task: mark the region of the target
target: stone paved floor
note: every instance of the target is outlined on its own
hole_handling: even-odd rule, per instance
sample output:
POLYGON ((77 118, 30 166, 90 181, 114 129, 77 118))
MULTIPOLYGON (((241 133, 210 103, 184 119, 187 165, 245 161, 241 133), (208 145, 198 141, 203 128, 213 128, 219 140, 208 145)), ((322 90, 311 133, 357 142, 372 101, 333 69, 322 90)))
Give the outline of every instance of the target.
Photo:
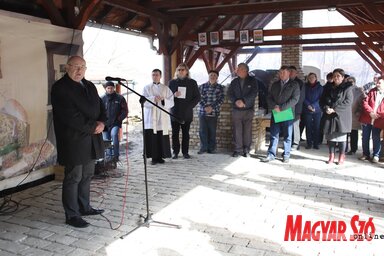
POLYGON ((108 172, 109 177, 102 179, 94 179, 92 186, 92 206, 106 209, 104 216, 86 217, 91 224, 88 228, 78 229, 65 225, 61 199, 61 182, 54 181, 14 194, 12 199, 21 203, 18 210, 10 215, 0 216, 0 256, 15 255, 109 255, 210 256, 249 255, 253 256, 292 255, 382 255, 384 240, 379 238, 372 241, 284 241, 287 215, 302 215, 304 221, 314 222, 319 220, 344 221, 347 225, 347 238, 352 232, 350 224, 352 216, 357 215, 364 220, 373 217, 376 233, 384 236, 384 170, 380 164, 376 165, 349 158, 344 166, 326 165, 326 148, 319 151, 303 150, 294 152, 289 165, 280 162, 260 163, 258 154, 248 158, 233 158, 227 153, 197 155, 192 151, 192 159, 168 160, 164 165, 148 166, 149 202, 154 220, 181 225, 181 229, 159 226, 152 223, 149 228, 143 227, 120 239, 137 225, 140 213, 146 215, 143 163, 140 154, 130 154, 116 170, 108 172), (124 191, 128 174, 127 192, 124 191), (122 220, 122 225, 116 230, 122 220))

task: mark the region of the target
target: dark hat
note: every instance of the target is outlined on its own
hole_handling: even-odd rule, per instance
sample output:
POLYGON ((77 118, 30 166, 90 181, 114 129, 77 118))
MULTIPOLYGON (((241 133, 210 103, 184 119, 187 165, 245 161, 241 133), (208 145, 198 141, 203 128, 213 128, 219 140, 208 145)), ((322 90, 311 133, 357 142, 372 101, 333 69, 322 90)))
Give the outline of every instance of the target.
POLYGON ((115 87, 115 84, 111 81, 109 81, 104 84, 104 88, 108 88, 106 87, 111 86, 115 87))

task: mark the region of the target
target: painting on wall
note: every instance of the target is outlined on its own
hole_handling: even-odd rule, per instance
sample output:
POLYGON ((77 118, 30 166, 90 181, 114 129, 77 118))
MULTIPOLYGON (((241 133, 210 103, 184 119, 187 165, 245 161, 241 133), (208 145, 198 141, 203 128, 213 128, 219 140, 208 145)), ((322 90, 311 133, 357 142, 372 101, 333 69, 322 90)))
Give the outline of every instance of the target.
POLYGON ((240 44, 245 44, 249 43, 249 31, 247 30, 241 30, 240 33, 240 44))
POLYGON ((207 33, 203 32, 205 33, 198 33, 198 42, 199 46, 203 46, 207 45, 207 33))
POLYGON ((56 151, 54 145, 47 140, 42 139, 33 143, 29 143, 30 129, 27 112, 23 106, 16 100, 8 97, 2 93, 1 95, 4 99, 4 103, 0 107, 0 130, 2 131, 0 135, 0 181, 9 178, 53 165, 56 161, 56 151))

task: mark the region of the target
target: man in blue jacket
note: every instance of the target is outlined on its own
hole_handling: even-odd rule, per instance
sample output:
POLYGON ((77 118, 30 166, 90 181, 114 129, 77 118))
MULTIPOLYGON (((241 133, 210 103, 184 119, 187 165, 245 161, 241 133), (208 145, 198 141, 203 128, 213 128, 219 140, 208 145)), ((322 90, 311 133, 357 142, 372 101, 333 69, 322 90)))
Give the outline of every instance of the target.
POLYGON ((228 89, 228 96, 232 104, 232 112, 233 136, 235 148, 232 156, 237 158, 240 154, 246 158, 249 153, 252 140, 252 122, 254 115, 254 111, 255 99, 258 93, 258 85, 256 79, 248 75, 249 69, 248 65, 244 63, 240 63, 236 71, 238 76, 231 83, 228 89))

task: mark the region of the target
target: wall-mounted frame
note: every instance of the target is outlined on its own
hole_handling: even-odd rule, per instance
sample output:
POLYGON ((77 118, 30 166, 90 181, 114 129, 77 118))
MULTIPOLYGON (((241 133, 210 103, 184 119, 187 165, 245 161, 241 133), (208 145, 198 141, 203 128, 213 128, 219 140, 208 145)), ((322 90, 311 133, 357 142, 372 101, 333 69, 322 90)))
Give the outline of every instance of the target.
POLYGON ((254 43, 263 43, 263 30, 261 29, 255 29, 257 30, 253 30, 253 39, 254 43))
POLYGON ((199 46, 203 46, 207 45, 207 33, 205 32, 201 32, 203 33, 198 33, 198 42, 199 46))
POLYGON ((222 33, 222 39, 225 40, 235 40, 235 30, 224 30, 222 33))
POLYGON ((240 44, 248 44, 249 42, 249 31, 247 30, 240 30, 239 37, 240 44))
POLYGON ((213 31, 215 32, 210 32, 210 44, 213 45, 219 45, 219 32, 217 31, 213 31))

